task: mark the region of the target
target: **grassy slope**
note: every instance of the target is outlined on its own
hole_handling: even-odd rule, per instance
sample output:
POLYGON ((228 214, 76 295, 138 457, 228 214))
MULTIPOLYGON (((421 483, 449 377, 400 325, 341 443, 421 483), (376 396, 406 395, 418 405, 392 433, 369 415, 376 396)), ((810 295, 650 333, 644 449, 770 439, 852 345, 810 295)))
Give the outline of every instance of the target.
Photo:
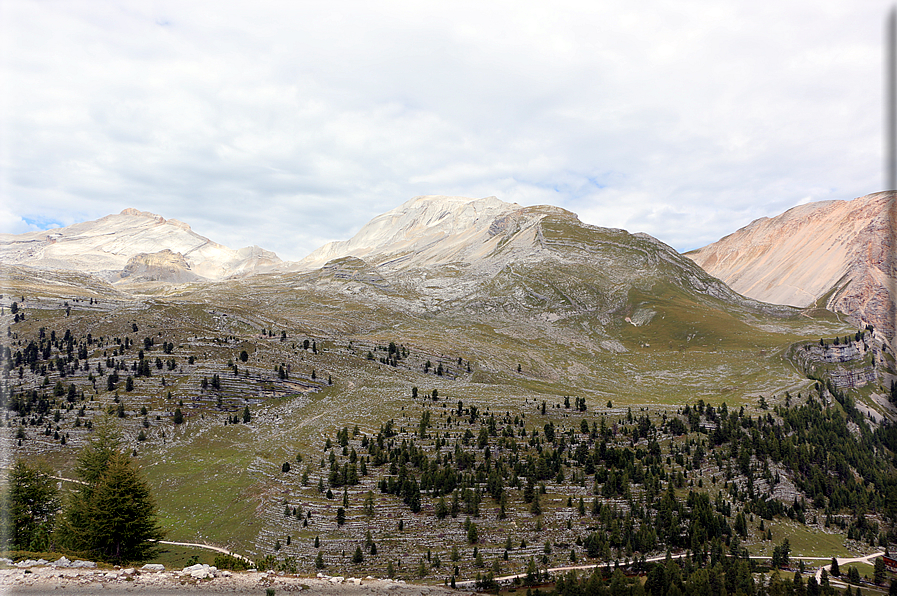
MULTIPOLYGON (((487 410, 531 413, 543 399, 556 405, 564 395, 584 396, 592 412, 611 400, 616 407, 675 406, 701 398, 710 403, 751 404, 761 392, 767 397, 808 384, 781 355, 784 347, 801 338, 848 333, 850 329, 835 319, 798 317, 786 319, 726 311, 711 301, 698 301, 676 285, 628 292, 624 309, 649 308, 657 313, 650 323, 639 327, 620 322, 623 313, 598 333, 588 324, 590 315, 574 314, 554 323, 518 321, 503 315, 462 316, 456 310, 439 316, 420 316, 398 306, 395 310, 323 291, 295 292, 295 278, 266 276, 236 283, 191 287, 180 294, 89 309, 77 306, 67 318, 61 304, 26 310, 30 317, 16 329, 25 338, 41 327, 97 336, 128 335, 139 342, 146 334, 175 343, 179 369, 138 381, 134 394, 123 396, 131 414, 123 423, 158 498, 161 519, 172 540, 202 540, 233 547, 250 554, 263 554, 275 536, 291 531, 296 542, 334 531, 314 523, 309 530, 283 525, 283 500, 312 499, 327 513, 333 508, 280 474, 280 464, 302 453, 315 470, 322 437, 354 424, 371 434, 388 418, 402 419, 413 385, 428 393, 436 388, 449 405, 462 400, 487 410), (237 413, 250 395, 254 400, 265 385, 281 387, 281 396, 253 406, 253 425, 224 426, 222 416, 199 389, 199 380, 215 373, 225 379, 225 409, 237 413), (272 364, 291 363, 294 378, 310 384, 310 371, 333 376, 334 386, 310 394, 294 392, 277 384, 272 364), (392 341, 407 346, 411 354, 397 369, 366 359, 366 353, 392 341), (226 361, 248 347, 250 380, 230 379, 226 361), (175 404, 164 397, 168 390, 185 403, 189 423, 175 430, 166 421, 175 404), (139 445, 133 439, 139 430, 138 403, 150 409, 150 441, 139 445), (444 378, 421 372, 424 361, 443 362, 452 373, 444 378), (600 347, 610 330, 628 351, 619 353, 600 347), (288 342, 258 336, 261 327, 288 331, 288 342), (319 355, 293 347, 306 336, 317 339, 319 355), (458 357, 473 364, 471 374, 455 366, 458 357), (229 335, 237 338, 225 344, 214 340, 229 335), (197 357, 196 365, 186 365, 187 354, 197 357), (129 333, 133 321, 139 322, 140 332, 129 333), (164 374, 170 379, 164 388, 159 381, 164 374)), ((70 466, 79 434, 67 449, 48 448, 45 455, 59 470, 70 466)), ((114 395, 100 385, 89 407, 97 412, 111 405, 114 395)), ((21 284, 16 293, 48 293, 21 284)), ((390 545, 389 526, 380 540, 384 547, 390 545)), ((407 411, 406 423, 413 426, 417 412, 407 411)), ((502 524, 495 523, 494 536, 502 536, 502 524)), ((390 500, 377 497, 386 510, 390 500)))

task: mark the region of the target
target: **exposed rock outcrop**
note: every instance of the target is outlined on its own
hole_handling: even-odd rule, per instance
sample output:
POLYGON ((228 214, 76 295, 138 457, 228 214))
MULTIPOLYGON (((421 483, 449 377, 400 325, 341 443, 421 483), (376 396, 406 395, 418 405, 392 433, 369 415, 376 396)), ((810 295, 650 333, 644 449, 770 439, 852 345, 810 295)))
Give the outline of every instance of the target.
POLYGON ((130 258, 120 275, 121 279, 126 279, 131 282, 156 281, 175 283, 184 283, 195 281, 200 278, 190 270, 190 266, 185 257, 179 253, 174 253, 170 250, 166 249, 152 254, 140 253, 130 258))

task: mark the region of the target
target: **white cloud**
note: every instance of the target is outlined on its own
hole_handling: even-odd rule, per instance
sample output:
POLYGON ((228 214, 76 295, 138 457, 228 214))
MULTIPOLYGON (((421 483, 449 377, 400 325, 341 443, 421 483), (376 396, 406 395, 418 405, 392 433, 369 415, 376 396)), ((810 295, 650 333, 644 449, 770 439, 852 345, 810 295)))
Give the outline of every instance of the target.
POLYGON ((552 203, 572 210, 591 223, 648 232, 683 251, 710 242, 761 216, 776 214, 804 200, 847 199, 881 189, 881 44, 886 3, 804 2, 651 3, 638 6, 615 1, 552 4, 530 2, 420 3, 142 2, 7 2, 1 11, 2 77, 9 89, 2 101, 2 196, 11 221, 72 221, 95 218, 132 206, 189 222, 197 231, 234 248, 254 243, 296 260, 326 240, 346 238, 372 217, 418 194, 493 195, 523 204, 552 203))
POLYGON ((46 225, 39 225, 33 222, 29 222, 19 216, 4 208, 0 208, 0 234, 20 234, 37 231, 54 227, 53 222, 39 222, 46 225))

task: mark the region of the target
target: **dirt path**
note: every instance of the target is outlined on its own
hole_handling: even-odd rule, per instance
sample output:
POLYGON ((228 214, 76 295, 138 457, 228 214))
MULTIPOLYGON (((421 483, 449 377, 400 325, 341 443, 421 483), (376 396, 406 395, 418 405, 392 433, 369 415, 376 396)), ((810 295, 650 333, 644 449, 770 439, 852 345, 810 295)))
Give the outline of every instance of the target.
MULTIPOLYGON (((851 558, 849 557, 844 558, 838 557, 836 559, 840 568, 843 565, 853 563, 859 563, 874 564, 874 559, 884 555, 883 551, 864 556, 851 558)), ((819 584, 821 584, 821 577, 822 571, 824 568, 828 574, 829 572, 830 583, 842 588, 848 585, 837 579, 833 578, 830 574, 831 562, 827 565, 824 565, 819 568, 816 573, 816 579, 819 584)))
MULTIPOLYGON (((586 570, 592 570, 608 563, 597 563, 588 565, 556 567, 547 569, 546 572, 553 573, 586 570)), ((853 563, 871 563, 876 558, 884 554, 882 551, 868 555, 851 558, 837 558, 839 565, 853 563)), ((526 578, 525 573, 494 578, 499 584, 511 583, 517 578, 521 579, 526 578)), ((792 555, 790 559, 813 561, 831 561, 831 557, 803 556, 796 556, 792 555)), ((474 581, 469 580, 455 583, 458 588, 472 588, 476 585, 474 581)), ((644 561, 648 563, 666 560, 666 555, 648 557, 644 561)), ((821 583, 821 573, 823 568, 829 570, 831 564, 820 567, 816 572, 817 582, 821 583)), ((752 555, 748 558, 757 560, 772 559, 768 555, 752 555)), ((682 553, 670 556, 673 559, 685 558, 690 555, 682 553)))
POLYGON ((200 548, 217 552, 236 557, 247 562, 252 566, 254 566, 254 562, 247 558, 239 554, 230 551, 224 548, 201 543, 193 543, 159 540, 158 543, 170 545, 191 547, 200 548))

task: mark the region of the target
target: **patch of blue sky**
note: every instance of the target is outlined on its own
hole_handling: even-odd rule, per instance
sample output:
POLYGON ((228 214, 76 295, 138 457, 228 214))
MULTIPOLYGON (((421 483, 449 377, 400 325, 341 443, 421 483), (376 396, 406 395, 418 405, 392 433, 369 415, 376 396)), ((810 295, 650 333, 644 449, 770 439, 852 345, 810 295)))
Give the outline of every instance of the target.
POLYGON ((558 194, 563 194, 565 199, 576 200, 591 196, 597 191, 606 189, 610 184, 609 180, 614 173, 606 173, 589 176, 574 172, 565 172, 561 180, 534 181, 520 180, 523 182, 528 183, 535 187, 553 191, 558 194))
POLYGON ((65 225, 54 219, 40 217, 34 218, 30 218, 26 216, 22 216, 22 220, 30 227, 40 230, 46 230, 63 227, 65 225))

